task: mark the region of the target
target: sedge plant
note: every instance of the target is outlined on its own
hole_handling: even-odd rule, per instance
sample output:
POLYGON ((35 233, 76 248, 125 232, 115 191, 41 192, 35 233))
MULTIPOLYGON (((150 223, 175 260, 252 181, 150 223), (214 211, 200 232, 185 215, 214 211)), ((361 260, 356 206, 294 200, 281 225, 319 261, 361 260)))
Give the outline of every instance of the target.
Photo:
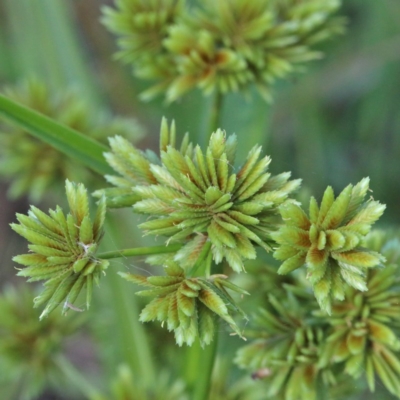
POLYGON ((29 242, 28 253, 13 257, 19 268, 17 275, 43 284, 42 290, 32 301, 40 310, 38 325, 57 315, 83 311, 78 301, 85 292, 85 307, 95 314, 102 311, 91 306, 93 291, 101 294, 103 282, 115 273, 113 259, 144 256, 146 273, 119 272, 119 279, 124 279, 142 300, 139 322, 156 321, 161 328, 172 332, 175 344, 189 348, 182 364, 194 365, 200 376, 189 371, 174 379, 161 370, 150 380, 140 380, 130 366, 122 363, 110 389, 98 390, 88 383, 81 383, 86 399, 120 398, 192 399, 196 400, 276 398, 285 400, 308 399, 338 399, 354 393, 354 381, 364 376, 369 390, 374 392, 377 379, 396 397, 400 392, 400 349, 398 315, 399 244, 397 235, 371 231, 372 226, 382 215, 386 206, 368 195, 370 180, 367 176, 336 194, 331 186, 310 199, 306 212, 297 198, 302 179, 291 179, 291 172, 270 173, 271 157, 255 142, 242 160, 235 156, 244 132, 226 132, 220 124, 223 101, 229 92, 236 91, 246 97, 254 86, 265 100, 271 100, 273 83, 299 70, 299 66, 321 56, 315 45, 343 31, 345 19, 336 15, 341 1, 304 0, 202 1, 192 6, 181 0, 117 0, 114 6, 103 9, 103 25, 119 36, 117 57, 132 66, 136 77, 154 82, 140 97, 148 101, 161 92, 170 103, 199 88, 204 95, 213 93, 215 100, 209 119, 206 147, 193 142, 189 133, 181 135, 174 121, 161 120, 158 152, 143 149, 119 133, 117 120, 100 130, 109 132, 107 146, 88 133, 87 110, 76 100, 55 100, 37 83, 27 84, 43 107, 36 107, 8 90, 0 99, 0 114, 34 137, 35 146, 21 135, 26 147, 15 141, 11 132, 2 133, 9 145, 0 165, 15 165, 14 195, 28 192, 34 200, 47 190, 50 182, 65 179, 66 207, 57 206, 46 213, 33 204, 27 214, 19 213, 11 228, 29 242), (65 168, 55 176, 34 174, 35 183, 31 186, 26 164, 14 160, 36 161, 38 138, 55 154, 65 153, 52 159, 66 163, 70 155, 104 177, 107 183, 101 189, 90 180, 74 183, 65 168), (141 234, 156 238, 154 245, 104 251, 110 225, 104 221, 123 207, 138 215, 141 234), (241 381, 229 388, 217 372, 218 337, 230 334, 237 338, 235 362, 253 380, 241 381), (250 261, 260 265, 250 280, 266 275, 271 285, 259 284, 258 312, 247 312, 246 303, 253 293, 240 283, 250 261), (262 264, 267 256, 276 260, 276 268, 262 264), (272 294, 271 287, 278 284, 280 289, 272 294))

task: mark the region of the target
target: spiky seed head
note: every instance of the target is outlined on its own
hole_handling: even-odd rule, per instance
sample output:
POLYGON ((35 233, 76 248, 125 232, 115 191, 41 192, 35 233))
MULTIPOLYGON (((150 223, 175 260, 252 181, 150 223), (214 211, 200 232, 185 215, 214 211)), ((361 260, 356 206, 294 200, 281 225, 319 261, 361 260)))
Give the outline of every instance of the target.
POLYGON ((322 309, 330 313, 332 299, 344 300, 345 283, 359 290, 367 290, 365 282, 365 271, 369 268, 382 264, 385 260, 382 255, 365 247, 363 243, 365 236, 370 230, 373 223, 377 221, 383 213, 385 206, 371 199, 365 201, 365 197, 369 188, 369 178, 365 178, 356 185, 348 185, 336 199, 332 188, 328 187, 325 192, 319 208, 315 198, 311 198, 308 217, 297 203, 285 203, 280 208, 280 212, 285 224, 273 236, 279 246, 274 253, 274 257, 283 262, 277 273, 285 274, 297 269, 304 265, 307 265, 307 276, 313 287, 315 295, 322 309))
POLYGON ((315 44, 343 32, 344 28, 344 19, 334 15, 342 2, 335 0, 307 0, 300 2, 296 0, 281 1, 257 0, 203 1, 195 7, 190 8, 184 1, 168 0, 143 2, 139 0, 121 0, 116 3, 116 9, 105 8, 103 21, 108 28, 119 36, 118 43, 121 49, 119 55, 124 61, 133 65, 136 76, 157 82, 142 94, 142 99, 149 99, 163 91, 169 101, 175 100, 191 89, 199 88, 207 94, 217 90, 222 93, 239 90, 248 92, 254 84, 265 99, 271 99, 271 86, 273 82, 294 72, 299 65, 321 57, 321 53, 313 49, 315 44))
POLYGON ((265 399, 265 389, 261 383, 262 382, 255 382, 258 378, 248 374, 236 378, 233 382, 231 379, 227 379, 230 375, 232 371, 232 363, 230 355, 223 355, 216 358, 215 367, 213 371, 209 393, 209 398, 215 400, 258 400, 265 399))
POLYGON ((141 311, 140 320, 144 322, 157 320, 167 327, 169 331, 174 331, 177 345, 188 344, 190 347, 198 336, 202 346, 207 345, 212 341, 216 325, 216 316, 220 318, 229 324, 236 334, 241 335, 239 328, 232 317, 233 312, 243 314, 227 291, 227 289, 243 294, 247 293, 220 275, 203 278, 188 278, 179 264, 171 260, 165 267, 166 276, 153 276, 147 277, 126 273, 119 273, 122 277, 136 284, 147 287, 147 289, 135 293, 140 296, 150 296, 155 298, 141 311))
POLYGON ((301 399, 317 399, 316 394, 317 382, 321 382, 328 388, 329 369, 322 370, 318 365, 324 341, 324 322, 312 323, 313 300, 305 291, 306 297, 299 297, 289 291, 285 291, 284 295, 280 298, 270 295, 268 307, 259 310, 246 334, 251 342, 238 350, 235 361, 240 367, 248 369, 257 375, 261 371, 265 370, 269 371, 258 378, 267 381, 265 398, 301 399))
POLYGON ((66 216, 60 207, 49 211, 49 216, 32 205, 28 215, 17 214, 18 224, 11 224, 12 229, 29 241, 29 254, 15 256, 12 260, 26 267, 19 271, 18 276, 29 277, 28 281, 44 280, 45 289, 34 301, 35 307, 46 304, 40 318, 45 317, 59 305, 63 305, 64 314, 70 308, 83 288, 87 289, 86 307, 89 308, 92 294, 93 282, 98 283, 102 274, 108 266, 108 261, 97 259, 95 254, 103 234, 103 227, 106 210, 105 197, 100 199, 94 220, 90 217, 88 196, 87 191, 83 184, 75 184, 66 180, 66 192, 70 210, 66 216))
POLYGON ((154 154, 141 152, 121 138, 114 138, 109 141, 113 152, 106 154, 107 161, 121 176, 110 176, 106 178, 118 187, 104 190, 108 204, 126 205, 131 202, 135 212, 148 215, 150 219, 138 226, 148 234, 169 236, 168 242, 183 241, 187 243, 177 254, 176 259, 181 261, 184 268, 190 268, 207 242, 211 242, 214 260, 218 263, 224 258, 237 273, 244 270, 243 260, 256 258, 255 246, 260 246, 268 251, 271 243, 270 235, 276 223, 277 209, 300 184, 300 180, 289 180, 290 172, 273 176, 267 171, 271 160, 268 156, 261 157, 261 146, 255 146, 250 152, 241 167, 236 170, 234 164, 236 145, 236 135, 227 137, 225 132, 219 129, 211 135, 207 149, 203 152, 199 145, 195 146, 185 137, 179 149, 175 145, 175 124, 169 130, 165 120, 162 121, 160 137, 161 160, 156 159, 154 154))
POLYGON ((2 377, 2 396, 8 397, 11 382, 20 376, 24 376, 24 383, 19 389, 18 398, 39 398, 41 393, 51 384, 58 389, 58 393, 65 392, 65 384, 58 360, 63 354, 63 349, 65 341, 69 336, 77 332, 84 320, 81 314, 79 316, 71 314, 65 317, 54 313, 43 321, 39 321, 40 311, 31 307, 35 294, 29 285, 21 285, 14 287, 5 285, 0 296, 0 362, 2 377))
POLYGON ((156 81, 155 85, 141 94, 143 100, 151 99, 159 93, 163 93, 177 73, 177 67, 171 54, 165 48, 164 41, 168 34, 168 30, 184 15, 184 0, 170 0, 148 1, 144 2, 140 0, 121 0, 116 3, 116 9, 109 7, 104 7, 102 21, 109 30, 119 36, 118 43, 120 50, 117 55, 122 61, 133 65, 135 74, 143 79, 156 81))
MULTIPOLYGON (((47 190, 56 187, 64 182, 66 178, 77 181, 96 183, 96 177, 88 170, 43 142, 33 137, 26 130, 1 122, 0 129, 0 176, 12 182, 8 194, 12 197, 19 197, 27 194, 32 201, 39 201, 47 190)), ((53 91, 50 86, 37 79, 32 79, 22 82, 17 85, 5 87, 3 91, 6 96, 61 123, 103 143, 107 143, 106 138, 111 135, 121 135, 135 141, 142 136, 143 130, 135 120, 121 117, 112 118, 103 111, 99 112, 91 109, 84 100, 84 96, 76 90, 63 90, 53 91)))
POLYGON ((400 389, 400 342, 399 338, 400 316, 400 277, 399 273, 400 263, 400 241, 398 236, 391 237, 382 232, 373 232, 368 237, 366 243, 392 260, 386 263, 384 269, 375 269, 367 271, 366 285, 369 291, 360 291, 352 287, 346 288, 346 300, 340 303, 336 301, 332 308, 332 317, 321 316, 331 325, 324 348, 325 358, 320 360, 321 365, 331 363, 340 363, 344 365, 344 371, 355 379, 365 374, 371 393, 375 390, 377 375, 390 393, 399 397, 400 389))

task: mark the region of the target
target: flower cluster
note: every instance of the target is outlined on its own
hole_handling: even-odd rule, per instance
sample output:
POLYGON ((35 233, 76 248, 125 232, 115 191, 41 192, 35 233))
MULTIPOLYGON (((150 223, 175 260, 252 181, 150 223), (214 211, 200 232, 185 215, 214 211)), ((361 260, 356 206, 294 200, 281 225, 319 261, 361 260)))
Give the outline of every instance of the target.
POLYGON ((146 287, 150 288, 136 293, 141 296, 151 296, 155 297, 141 312, 140 319, 143 322, 159 320, 162 324, 166 323, 168 330, 174 331, 177 344, 181 346, 184 342, 190 347, 198 336, 203 347, 212 341, 215 329, 215 316, 218 316, 229 324, 236 334, 241 335, 240 331, 231 315, 232 311, 243 314, 228 293, 227 289, 243 294, 248 294, 235 285, 229 282, 224 275, 213 275, 208 278, 192 277, 186 277, 183 269, 175 262, 171 260, 165 266, 166 276, 153 276, 147 277, 125 273, 119 273, 127 280, 146 287))
POLYGON ((89 308, 92 292, 93 282, 98 283, 101 275, 108 266, 108 261, 97 259, 95 255, 99 243, 103 235, 103 225, 106 211, 105 198, 100 199, 94 221, 90 217, 87 191, 82 184, 76 184, 66 181, 66 191, 70 212, 66 216, 60 206, 53 210, 49 210, 49 216, 32 205, 28 215, 16 214, 20 224, 11 224, 12 229, 33 244, 28 245, 30 253, 13 257, 14 261, 26 267, 19 271, 18 276, 29 277, 29 281, 45 280, 45 289, 34 301, 35 307, 46 303, 45 308, 40 317, 41 319, 46 316, 58 306, 63 303, 63 313, 74 307, 72 304, 76 299, 82 288, 87 287, 86 307, 89 308))
POLYGON ((78 327, 82 324, 83 319, 72 314, 65 317, 55 314, 51 315, 43 321, 39 321, 39 311, 31 308, 34 295, 32 289, 21 285, 19 287, 5 286, 0 297, 0 370, 1 374, 0 383, 3 398, 15 398, 15 393, 9 393, 9 389, 15 388, 10 383, 15 382, 20 385, 18 398, 28 399, 37 398, 42 391, 51 384, 59 388, 63 383, 63 372, 58 362, 62 354, 63 344, 66 338, 76 332, 78 327), (22 377, 23 381, 17 381, 22 377), (5 380, 6 386, 2 385, 5 380))
POLYGON ((284 204, 279 209, 285 224, 272 236, 279 245, 274 254, 275 259, 284 261, 277 273, 285 274, 297 269, 306 264, 308 273, 307 277, 313 286, 316 297, 322 309, 330 313, 332 298, 343 300, 345 287, 344 282, 357 289, 363 291, 367 290, 365 282, 365 269, 377 266, 386 260, 383 256, 363 246, 363 239, 370 230, 372 225, 383 213, 385 206, 374 200, 364 201, 369 185, 369 178, 364 178, 356 186, 348 185, 335 200, 333 189, 329 186, 325 192, 320 207, 312 196, 310 203, 309 218, 304 212, 300 206, 293 202, 284 204))
POLYGON ((250 369, 254 376, 267 381, 267 397, 289 400, 318 398, 318 381, 322 385, 326 398, 335 399, 345 398, 343 391, 354 389, 353 381, 365 375, 371 393, 376 387, 376 375, 393 395, 400 396, 400 342, 398 338, 400 331, 400 251, 400 242, 398 238, 378 232, 373 232, 366 238, 366 245, 383 254, 386 258, 385 268, 369 270, 366 276, 366 284, 368 291, 362 291, 350 286, 345 287, 345 301, 332 300, 332 316, 328 316, 323 311, 315 309, 312 295, 304 284, 301 273, 296 282, 284 285, 285 292, 274 296, 270 295, 266 309, 261 310, 253 321, 253 329, 245 330, 246 337, 254 339, 238 351, 236 361, 241 367, 250 369))
POLYGON ((267 378, 268 384, 267 397, 276 398, 283 394, 285 399, 305 399, 316 400, 316 381, 321 378, 326 385, 333 379, 330 369, 321 370, 316 366, 321 355, 321 348, 324 338, 323 324, 311 324, 310 300, 309 296, 302 299, 287 290, 285 299, 278 299, 270 294, 269 299, 269 309, 262 309, 255 318, 253 322, 257 329, 253 331, 249 330, 246 335, 256 339, 239 350, 236 357, 236 363, 240 366, 255 371, 255 377, 267 378))
MULTIPOLYGON (((337 363, 344 363, 346 373, 357 379, 364 373, 371 393, 375 390, 375 375, 378 375, 385 387, 395 396, 400 396, 400 281, 399 267, 400 257, 399 251, 400 240, 396 239, 385 240, 375 249, 382 252, 389 260, 384 269, 375 269, 368 272, 367 286, 368 292, 360 292, 353 288, 348 288, 345 302, 332 306, 332 318, 326 320, 332 327, 326 340, 325 355, 320 361, 321 366, 330 362, 337 363)), ((377 231, 368 240, 371 244, 384 235, 377 231)))
POLYGON ((254 378, 250 376, 237 377, 233 368, 232 367, 232 363, 230 355, 228 356, 221 356, 216 360, 211 382, 209 394, 209 399, 216 400, 261 400, 265 399, 265 390, 261 382, 255 382, 254 378), (235 379, 231 379, 234 373, 235 379))
MULTIPOLYGON (((16 197, 27 194, 34 201, 40 200, 48 189, 68 178, 75 181, 93 181, 94 177, 89 171, 51 147, 30 135, 23 129, 15 126, 1 123, 0 128, 0 175, 12 181, 9 191, 9 196, 16 197)), ((71 90, 53 92, 50 87, 36 79, 32 79, 15 86, 9 86, 3 89, 4 93, 8 97, 65 125, 104 143, 109 135, 120 135, 135 140, 142 135, 142 129, 134 119, 118 117, 110 119, 104 112, 100 113, 90 109, 79 92, 71 90)))
POLYGON ((277 78, 281 78, 296 70, 296 65, 321 57, 321 53, 313 49, 314 45, 343 31, 344 19, 334 15, 340 6, 340 0, 289 0, 285 1, 255 0, 203 1, 196 7, 190 8, 181 0, 168 0, 143 2, 139 0, 118 0, 116 4, 117 9, 105 8, 103 21, 110 30, 120 36, 118 43, 122 50, 119 54, 124 61, 133 64, 135 72, 139 77, 156 81, 156 84, 143 94, 143 98, 150 98, 159 92, 166 91, 167 100, 173 101, 190 89, 199 88, 208 93, 214 90, 224 93, 230 91, 247 90, 253 83, 265 98, 270 99, 271 85, 277 78))
POLYGON ((136 149, 125 140, 119 137, 109 140, 113 152, 106 154, 106 158, 111 166, 123 176, 109 176, 105 178, 118 187, 104 190, 110 205, 128 205, 131 201, 135 212, 147 214, 152 218, 138 226, 148 234, 169 236, 169 241, 184 241, 188 243, 177 253, 176 260, 182 260, 184 267, 189 267, 209 239, 214 259, 218 264, 224 258, 236 272, 244 270, 243 260, 256 258, 255 244, 270 251, 270 235, 276 222, 277 209, 300 184, 300 180, 289 181, 290 173, 284 173, 274 176, 267 172, 270 160, 268 156, 260 158, 262 147, 256 146, 250 151, 244 164, 236 171, 234 167, 236 144, 236 135, 226 137, 225 132, 218 130, 212 134, 207 149, 203 152, 199 146, 195 146, 185 137, 179 150, 175 146, 175 128, 173 124, 169 130, 165 120, 162 121, 160 143, 161 161, 152 153, 145 153, 136 149))
POLYGON ((147 387, 135 377, 131 370, 127 365, 124 364, 118 367, 117 375, 112 381, 110 385, 110 392, 105 395, 94 394, 90 396, 90 400, 175 400, 188 400, 189 398, 186 393, 184 383, 179 380, 171 382, 168 374, 164 371, 157 376, 157 384, 153 384, 151 387, 147 387))

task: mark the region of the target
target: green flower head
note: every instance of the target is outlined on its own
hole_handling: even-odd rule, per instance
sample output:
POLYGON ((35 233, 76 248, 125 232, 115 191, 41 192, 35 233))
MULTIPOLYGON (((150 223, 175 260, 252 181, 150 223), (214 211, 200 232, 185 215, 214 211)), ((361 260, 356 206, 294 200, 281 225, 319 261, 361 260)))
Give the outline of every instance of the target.
POLYGON ((163 57, 163 41, 170 26, 182 15, 183 11, 184 1, 180 0, 151 0, 147 1, 137 0, 116 0, 117 11, 107 6, 103 10, 103 23, 112 31, 117 34, 122 36, 118 43, 122 49, 118 56, 127 61, 132 61, 134 58, 138 64, 149 62, 151 57, 163 57))
POLYGON ((380 264, 386 260, 382 255, 363 246, 363 240, 373 224, 383 213, 385 206, 374 200, 364 201, 369 185, 369 178, 364 178, 356 186, 348 185, 335 200, 333 189, 329 186, 325 192, 320 207, 312 196, 310 203, 309 218, 297 203, 286 203, 279 208, 285 224, 272 236, 279 245, 274 254, 275 259, 284 261, 277 273, 285 274, 297 269, 305 264, 307 268, 307 277, 313 286, 315 295, 322 309, 330 313, 332 298, 343 300, 345 287, 344 282, 359 290, 368 290, 365 281, 365 270, 380 264))
POLYGON ((29 277, 29 281, 45 280, 45 289, 34 301, 35 307, 45 304, 47 305, 39 318, 45 317, 60 304, 64 304, 63 313, 69 310, 79 294, 82 288, 87 287, 87 295, 86 304, 88 309, 91 300, 93 281, 98 283, 101 275, 108 266, 108 261, 96 259, 95 254, 99 243, 103 235, 103 225, 106 211, 105 198, 100 200, 94 221, 89 214, 88 193, 82 184, 76 184, 66 181, 66 191, 70 212, 67 216, 59 206, 54 210, 49 210, 49 216, 33 206, 27 215, 16 214, 20 224, 11 224, 12 229, 32 243, 28 246, 31 253, 16 256, 13 260, 26 267, 18 272, 19 276, 29 277))
POLYGON ((1 374, 0 385, 3 398, 7 399, 16 398, 8 390, 15 387, 12 382, 19 382, 20 388, 18 399, 30 399, 37 398, 46 387, 53 386, 59 390, 65 384, 63 371, 58 362, 63 355, 63 345, 66 338, 76 332, 78 327, 83 323, 83 318, 72 314, 65 317, 55 314, 43 321, 38 320, 39 314, 38 310, 32 308, 32 302, 34 298, 34 294, 31 288, 25 285, 21 285, 17 287, 5 286, 0 296, 0 370, 1 374))
MULTIPOLYGON (((3 123, 0 123, 0 176, 12 182, 8 194, 12 197, 18 197, 26 194, 34 201, 39 201, 45 192, 51 188, 56 188, 67 179, 78 181, 95 182, 95 177, 91 172, 45 143, 33 137, 24 129, 3 123)), ((136 120, 118 117, 112 118, 105 113, 92 110, 83 99, 83 95, 76 90, 64 90, 52 91, 50 87, 36 79, 30 79, 17 85, 4 88, 4 94, 8 97, 65 125, 104 143, 107 143, 107 136, 117 134, 134 140, 142 135, 142 130, 136 120)))
POLYGON ((116 10, 106 6, 103 10, 103 22, 109 30, 119 36, 118 43, 121 50, 116 55, 123 61, 133 65, 135 74, 141 78, 156 81, 155 85, 141 95, 143 99, 149 99, 166 90, 173 78, 177 73, 176 66, 171 54, 164 46, 163 42, 168 35, 168 30, 184 13, 184 0, 151 0, 147 1, 137 0, 116 0, 116 10))
POLYGON ((105 177, 118 188, 105 190, 110 205, 125 205, 132 204, 135 212, 147 215, 151 218, 138 226, 148 234, 169 236, 168 242, 183 241, 187 243, 176 255, 176 260, 182 261, 182 266, 189 269, 207 242, 211 243, 211 250, 216 264, 225 259, 236 272, 244 271, 243 260, 256 258, 256 245, 270 251, 270 235, 276 223, 277 209, 300 184, 300 180, 289 181, 290 173, 284 173, 274 176, 267 172, 271 159, 267 156, 261 157, 261 146, 254 147, 241 167, 235 170, 236 135, 227 137, 224 131, 218 130, 211 136, 208 147, 205 151, 189 142, 188 135, 184 138, 180 149, 175 148, 175 128, 173 124, 169 130, 165 120, 162 121, 160 143, 161 161, 152 153, 143 153, 136 149, 125 140, 118 137, 109 140, 113 152, 105 155, 109 163, 123 177, 113 176, 105 177))
POLYGON ((208 278, 195 277, 191 278, 185 276, 184 270, 175 262, 170 260, 165 267, 166 276, 154 276, 146 277, 125 273, 119 273, 122 277, 137 284, 148 287, 148 289, 135 293, 141 296, 151 296, 156 297, 141 311, 140 320, 146 322, 156 320, 167 324, 168 330, 174 331, 177 344, 181 346, 184 342, 190 347, 198 336, 202 346, 209 344, 213 338, 216 323, 214 318, 218 316, 229 324, 236 334, 241 335, 240 331, 232 317, 231 313, 239 313, 244 316, 243 312, 237 307, 232 297, 228 294, 227 289, 243 294, 248 293, 229 282, 224 275, 213 275, 208 278))
POLYGON ((317 381, 322 382, 327 388, 330 384, 332 379, 331 371, 327 368, 323 370, 317 366, 321 356, 324 339, 324 323, 314 323, 312 318, 313 302, 309 295, 304 291, 305 297, 296 296, 288 290, 281 300, 270 294, 268 307, 259 311, 253 321, 253 329, 246 330, 246 335, 253 340, 238 351, 235 361, 240 367, 252 370, 254 378, 265 379, 268 383, 265 398, 292 400, 303 399, 317 400, 317 381))
POLYGON ((155 80, 156 84, 143 94, 145 100, 164 90, 169 101, 175 100, 191 89, 199 88, 206 93, 214 91, 225 92, 242 90, 247 91, 251 85, 255 85, 262 95, 268 100, 271 96, 271 86, 276 79, 284 77, 296 70, 296 66, 321 57, 321 53, 313 49, 315 44, 343 32, 344 20, 334 15, 342 3, 337 0, 279 0, 237 0, 217 1, 209 0, 198 2, 197 6, 191 8, 182 1, 166 0, 160 1, 120 0, 116 2, 117 10, 106 8, 104 22, 109 29, 121 37, 118 42, 121 50, 120 57, 132 64, 137 75, 145 79, 155 80))
POLYGON ((227 355, 225 356, 221 356, 216 359, 215 366, 213 370, 212 378, 209 395, 209 399, 216 400, 260 400, 265 399, 265 389, 261 383, 262 382, 257 382, 249 375, 238 377, 236 371, 232 366, 231 355, 227 355))
POLYGON ((381 232, 374 232, 367 238, 367 243, 383 253, 388 258, 384 269, 376 269, 368 271, 367 282, 368 292, 362 292, 354 288, 349 287, 346 291, 346 300, 342 303, 335 302, 332 308, 332 317, 326 320, 331 326, 324 350, 325 357, 320 360, 320 364, 339 363, 344 366, 344 371, 355 379, 365 374, 371 393, 375 390, 375 376, 377 375, 389 392, 400 398, 400 342, 399 338, 400 330, 400 279, 399 268, 400 256, 399 252, 400 242, 398 238, 385 238, 386 235, 381 232), (381 242, 379 246, 374 246, 377 242, 381 242))

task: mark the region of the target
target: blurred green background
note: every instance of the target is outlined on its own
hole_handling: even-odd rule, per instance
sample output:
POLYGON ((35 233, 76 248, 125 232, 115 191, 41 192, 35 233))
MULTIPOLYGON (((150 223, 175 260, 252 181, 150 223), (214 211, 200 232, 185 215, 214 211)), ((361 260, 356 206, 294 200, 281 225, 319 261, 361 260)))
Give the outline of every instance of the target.
MULTIPOLYGON (((345 0, 341 14, 348 16, 348 31, 344 36, 334 39, 323 47, 325 58, 308 66, 306 71, 291 80, 275 86, 275 101, 269 105, 256 95, 249 101, 238 95, 229 95, 225 102, 221 126, 229 133, 237 133, 239 140, 239 159, 256 143, 263 143, 265 152, 272 156, 271 170, 275 173, 290 170, 295 178, 301 177, 305 188, 318 198, 329 183, 337 190, 368 175, 371 179, 372 195, 388 206, 382 221, 388 225, 399 224, 400 170, 400 2, 396 0, 345 0)), ((149 133, 139 146, 156 148, 161 115, 176 120, 179 135, 188 131, 202 143, 211 99, 205 100, 195 91, 173 105, 166 105, 162 98, 147 104, 140 103, 136 97, 147 85, 133 78, 129 67, 125 67, 112 58, 116 48, 114 39, 99 22, 101 5, 113 3, 103 0, 1 0, 0 5, 0 86, 20 81, 23 77, 36 76, 41 77, 60 90, 71 85, 81 88, 91 104, 108 108, 118 114, 137 118, 149 133)), ((17 282, 11 257, 26 248, 9 229, 8 224, 14 220, 15 212, 27 212, 28 200, 9 201, 6 196, 7 183, 2 181, 0 188, 0 285, 17 282)), ((107 329, 111 323, 99 322, 99 342, 105 344, 99 356, 90 341, 86 343, 89 350, 73 355, 75 362, 87 368, 95 375, 101 363, 104 370, 113 371, 124 356, 114 343, 107 343, 107 329), (106 368, 100 360, 107 359, 106 368)), ((97 300, 105 319, 112 318, 111 297, 103 296, 97 300)), ((390 399, 380 391, 372 396, 364 392, 361 398, 390 399)), ((54 206, 52 198, 44 201, 45 207, 54 206)), ((127 245, 133 243, 126 236, 120 240, 127 245)), ((89 318, 95 315, 95 304, 89 318)), ((135 226, 128 229, 135 235, 135 226)))

